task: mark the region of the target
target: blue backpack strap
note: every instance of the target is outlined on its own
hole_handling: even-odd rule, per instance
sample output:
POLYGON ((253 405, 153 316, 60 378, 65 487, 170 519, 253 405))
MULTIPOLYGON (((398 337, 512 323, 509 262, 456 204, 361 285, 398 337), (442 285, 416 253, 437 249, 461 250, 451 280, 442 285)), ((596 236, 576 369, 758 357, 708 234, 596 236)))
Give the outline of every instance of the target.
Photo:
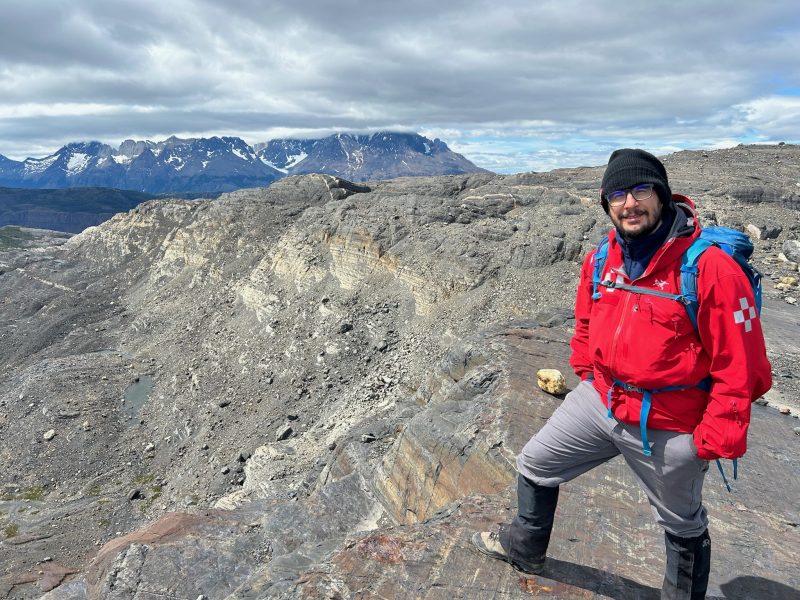
MULTIPOLYGON (((725 474, 723 467, 721 463, 720 459, 716 459, 716 463, 724 484, 728 492, 732 492, 732 489, 725 474)), ((733 480, 736 480, 738 475, 738 459, 732 459, 733 467, 733 480)))
POLYGON ((642 404, 640 414, 640 432, 642 440, 643 450, 643 454, 649 458, 652 454, 651 448, 647 436, 647 422, 652 402, 652 392, 648 390, 644 390, 642 398, 642 404))
POLYGON ((592 279, 593 288, 591 296, 593 300, 598 300, 601 295, 599 291, 599 286, 602 280, 602 277, 608 254, 609 241, 608 236, 605 236, 599 243, 595 251, 594 260, 594 265, 592 279))
POLYGON ((700 256, 713 244, 708 240, 701 237, 695 239, 682 257, 680 281, 680 287, 682 299, 689 317, 695 330, 697 330, 698 294, 697 296, 698 263, 700 256))

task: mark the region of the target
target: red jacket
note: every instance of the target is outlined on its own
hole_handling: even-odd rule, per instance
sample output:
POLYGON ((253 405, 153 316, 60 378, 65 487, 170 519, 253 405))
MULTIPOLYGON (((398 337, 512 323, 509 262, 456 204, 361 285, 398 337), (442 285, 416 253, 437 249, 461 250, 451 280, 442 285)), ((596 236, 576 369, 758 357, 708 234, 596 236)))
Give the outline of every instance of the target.
MULTIPOLYGON (((699 259, 697 331, 693 326, 683 305, 671 299, 600 287, 601 298, 592 300, 592 275, 595 251, 590 252, 583 264, 575 306, 576 328, 571 344, 572 349, 571 366, 583 380, 594 375, 594 385, 604 402, 615 379, 639 388, 652 389, 685 385, 686 389, 653 393, 647 428, 694 433, 694 441, 701 459, 737 458, 745 453, 751 403, 771 387, 771 369, 758 316, 751 319, 749 308, 755 306, 754 296, 748 280, 735 261, 721 250, 711 247, 699 259), (693 386, 710 376, 710 393, 693 386)), ((614 230, 610 231, 608 254, 603 278, 678 294, 680 290, 680 263, 682 255, 701 231, 696 223, 685 235, 669 238, 653 257, 642 275, 632 283, 625 275, 621 250, 614 230)), ((611 403, 613 414, 623 422, 638 426, 643 393, 613 387, 611 403)), ((673 200, 694 207, 688 198, 674 194, 673 200)))

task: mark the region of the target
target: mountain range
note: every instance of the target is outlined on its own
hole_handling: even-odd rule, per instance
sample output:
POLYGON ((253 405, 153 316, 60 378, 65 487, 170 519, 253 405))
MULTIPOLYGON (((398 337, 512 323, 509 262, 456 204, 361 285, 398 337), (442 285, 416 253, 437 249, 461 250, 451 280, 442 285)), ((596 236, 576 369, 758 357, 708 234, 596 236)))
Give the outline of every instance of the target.
POLYGON ((171 193, 218 193, 244 188, 265 186, 287 175, 323 173, 358 181, 425 175, 450 175, 485 171, 451 150, 439 139, 432 140, 414 133, 381 132, 370 135, 335 134, 321 139, 276 139, 252 147, 239 137, 221 137, 181 139, 174 136, 160 142, 126 140, 117 148, 96 141, 69 143, 49 156, 16 161, 0 155, 0 186, 12 188, 37 188, 107 187, 158 194, 171 193))

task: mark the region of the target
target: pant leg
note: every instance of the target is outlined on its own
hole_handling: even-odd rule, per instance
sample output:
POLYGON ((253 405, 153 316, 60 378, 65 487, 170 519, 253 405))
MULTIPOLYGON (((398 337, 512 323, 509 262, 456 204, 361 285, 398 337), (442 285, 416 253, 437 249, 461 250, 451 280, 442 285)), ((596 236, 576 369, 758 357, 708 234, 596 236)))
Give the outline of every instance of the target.
POLYGON ((612 437, 612 429, 618 424, 616 420, 607 416, 607 410, 590 382, 582 382, 571 391, 542 428, 525 446, 517 458, 517 468, 520 474, 537 485, 555 487, 580 475, 609 460, 620 453, 612 437))
POLYGON ((651 442, 652 457, 645 457, 642 450, 641 437, 638 428, 624 426, 618 430, 617 444, 645 492, 657 521, 665 530, 666 564, 661 597, 665 600, 698 600, 704 598, 710 573, 711 549, 707 513, 702 501, 702 489, 709 462, 696 456, 691 434, 648 429, 648 437, 651 442))
POLYGON ((619 454, 611 439, 610 428, 618 423, 613 419, 609 419, 597 393, 590 383, 583 382, 569 394, 543 427, 526 445, 517 459, 518 471, 518 514, 511 523, 500 528, 500 542, 512 561, 526 571, 536 573, 543 568, 558 499, 559 484, 570 480, 619 454))
POLYGON ((702 502, 702 489, 709 462, 696 457, 691 434, 648 429, 648 438, 651 443, 652 456, 644 457, 639 427, 624 425, 614 431, 615 442, 646 494, 657 521, 669 534, 684 538, 695 538, 704 533, 708 526, 707 512, 702 502))

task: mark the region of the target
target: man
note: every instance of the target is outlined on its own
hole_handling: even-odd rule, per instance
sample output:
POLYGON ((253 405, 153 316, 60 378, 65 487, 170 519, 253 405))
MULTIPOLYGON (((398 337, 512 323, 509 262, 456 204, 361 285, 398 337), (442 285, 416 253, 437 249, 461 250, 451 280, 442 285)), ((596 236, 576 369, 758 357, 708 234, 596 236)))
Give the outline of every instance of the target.
POLYGON ((700 495, 709 459, 737 458, 745 452, 751 402, 766 392, 772 381, 760 324, 754 310, 748 310, 746 320, 736 316, 755 304, 752 287, 742 270, 731 257, 715 246, 705 251, 699 260, 697 329, 692 323, 684 305, 673 298, 622 289, 619 284, 647 288, 670 294, 680 294, 680 267, 683 254, 700 232, 691 200, 671 192, 665 167, 655 156, 639 149, 621 149, 612 153, 603 177, 600 200, 614 227, 609 236, 602 281, 608 283, 594 288, 592 279, 596 250, 585 257, 575 306, 576 328, 571 344, 571 364, 581 381, 538 433, 526 445, 518 457, 518 517, 497 532, 477 532, 471 540, 482 553, 506 561, 527 573, 542 573, 561 484, 621 454, 644 489, 658 523, 664 528, 667 559, 661 598, 704 598, 710 570, 710 543, 707 514, 700 495))

